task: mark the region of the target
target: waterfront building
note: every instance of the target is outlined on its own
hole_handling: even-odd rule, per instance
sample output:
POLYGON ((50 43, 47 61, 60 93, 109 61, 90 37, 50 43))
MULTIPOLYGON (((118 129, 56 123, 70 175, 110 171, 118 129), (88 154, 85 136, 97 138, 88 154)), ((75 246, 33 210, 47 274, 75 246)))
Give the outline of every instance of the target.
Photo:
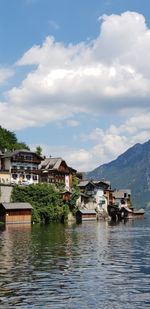
POLYGON ((32 207, 29 203, 6 203, 4 202, 0 204, 0 221, 5 223, 7 224, 17 223, 24 224, 31 223, 31 219, 32 213, 31 215, 32 207))
POLYGON ((9 183, 14 184, 35 184, 39 182, 39 176, 40 172, 39 170, 39 166, 43 158, 34 152, 26 150, 22 149, 24 150, 19 150, 11 151, 4 153, 1 157, 1 164, 0 179, 0 183, 5 183, 5 184, 9 183))
POLYGON ((55 184, 56 185, 60 183, 64 183, 65 189, 65 190, 70 191, 72 190, 72 176, 76 174, 76 170, 68 166, 66 162, 61 158, 55 158, 49 157, 51 158, 46 158, 41 162, 40 167, 40 182, 45 183, 55 184))
POLYGON ((79 223, 83 221, 96 221, 97 219, 97 215, 95 210, 91 210, 81 209, 77 211, 76 214, 76 221, 79 223))
POLYGON ((121 206, 125 207, 132 208, 131 197, 131 190, 129 189, 118 189, 120 190, 116 190, 113 192, 114 202, 116 204, 120 207, 123 207, 121 206))

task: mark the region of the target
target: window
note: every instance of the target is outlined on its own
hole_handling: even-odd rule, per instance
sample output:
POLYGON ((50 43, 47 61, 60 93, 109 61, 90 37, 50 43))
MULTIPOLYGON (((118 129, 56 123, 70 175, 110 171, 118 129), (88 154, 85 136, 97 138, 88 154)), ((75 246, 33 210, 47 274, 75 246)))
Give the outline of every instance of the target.
POLYGON ((17 179, 18 175, 16 174, 12 174, 12 178, 15 179, 17 179))
POLYGON ((37 175, 33 175, 33 180, 37 180, 37 175))
POLYGON ((30 180, 31 179, 31 175, 27 174, 26 177, 27 180, 30 180))

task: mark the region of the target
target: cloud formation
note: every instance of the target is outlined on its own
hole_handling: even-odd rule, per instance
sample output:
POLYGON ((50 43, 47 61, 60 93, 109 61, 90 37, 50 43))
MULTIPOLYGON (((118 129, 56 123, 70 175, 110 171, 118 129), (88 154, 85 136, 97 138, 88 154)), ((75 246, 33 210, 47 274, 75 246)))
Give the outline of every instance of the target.
MULTIPOLYGON (((36 45, 31 47, 15 64, 17 68, 21 70, 23 66, 28 67, 29 72, 24 80, 17 86, 10 89, 5 95, 5 102, 0 102, 0 121, 3 126, 11 129, 18 130, 23 128, 41 126, 53 122, 66 120, 66 124, 74 127, 78 125, 77 115, 82 113, 91 116, 107 115, 112 113, 118 118, 124 118, 124 123, 118 127, 114 124, 105 130, 98 128, 92 131, 87 138, 96 142, 90 151, 83 149, 77 150, 69 149, 67 156, 82 169, 86 169, 90 161, 97 163, 103 163, 113 158, 126 149, 133 143, 140 141, 143 142, 148 137, 150 129, 149 123, 150 109, 150 56, 149 52, 150 48, 150 30, 147 26, 143 15, 135 12, 126 12, 119 15, 102 16, 100 19, 100 32, 98 36, 95 40, 88 42, 82 42, 75 45, 71 44, 67 45, 55 41, 54 37, 47 37, 42 45, 36 45), (8 112, 11 116, 8 122, 8 112)), ((6 75, 0 69, 0 83, 4 81, 6 75)))
POLYGON ((9 78, 13 76, 14 73, 12 69, 6 68, 1 67, 0 70, 0 85, 3 85, 9 78))
MULTIPOLYGON (((100 115, 109 112, 117 113, 122 112, 126 113, 131 109, 144 108, 149 110, 150 84, 150 57, 149 53, 150 41, 150 31, 147 27, 143 16, 137 13, 131 12, 126 12, 120 15, 103 16, 99 36, 88 44, 83 42, 76 45, 71 44, 66 46, 62 43, 57 42, 51 37, 47 37, 43 44, 38 46, 34 46, 26 52, 16 63, 17 67, 34 65, 27 76, 18 87, 14 87, 7 92, 5 108, 12 106, 15 112, 16 118, 22 120, 13 124, 14 129, 19 129, 31 126, 36 126, 39 122, 43 125, 53 121, 66 119, 80 113, 100 115)), ((7 116, 3 113, 2 118, 7 116)))

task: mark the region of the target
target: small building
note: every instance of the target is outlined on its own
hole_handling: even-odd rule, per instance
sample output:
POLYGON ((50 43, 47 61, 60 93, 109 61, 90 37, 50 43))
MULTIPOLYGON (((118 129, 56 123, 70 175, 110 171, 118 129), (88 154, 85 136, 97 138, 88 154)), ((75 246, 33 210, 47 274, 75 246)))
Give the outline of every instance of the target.
POLYGON ((78 210, 76 214, 76 218, 77 222, 88 221, 96 221, 97 217, 96 211, 94 210, 93 210, 82 209, 78 210))
POLYGON ((1 221, 7 224, 10 223, 31 223, 32 212, 32 208, 31 204, 27 203, 6 203, 4 202, 0 204, 0 221, 1 221))
POLYGON ((66 190, 67 191, 64 191, 60 193, 64 202, 68 202, 70 200, 72 193, 71 192, 66 190))

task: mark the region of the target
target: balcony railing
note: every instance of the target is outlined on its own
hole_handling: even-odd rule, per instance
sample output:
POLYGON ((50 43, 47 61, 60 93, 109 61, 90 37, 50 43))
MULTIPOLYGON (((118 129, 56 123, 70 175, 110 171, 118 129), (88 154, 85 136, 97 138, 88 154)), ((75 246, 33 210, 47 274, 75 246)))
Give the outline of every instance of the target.
POLYGON ((11 173, 22 173, 29 174, 33 173, 36 174, 40 174, 41 173, 40 169, 26 169, 16 168, 12 168, 11 171, 11 173))
POLYGON ((13 158, 12 157, 11 162, 19 162, 24 163, 22 162, 27 163, 33 163, 40 164, 41 162, 41 160, 36 159, 34 159, 30 158, 32 159, 27 158, 17 157, 18 158, 13 158))

